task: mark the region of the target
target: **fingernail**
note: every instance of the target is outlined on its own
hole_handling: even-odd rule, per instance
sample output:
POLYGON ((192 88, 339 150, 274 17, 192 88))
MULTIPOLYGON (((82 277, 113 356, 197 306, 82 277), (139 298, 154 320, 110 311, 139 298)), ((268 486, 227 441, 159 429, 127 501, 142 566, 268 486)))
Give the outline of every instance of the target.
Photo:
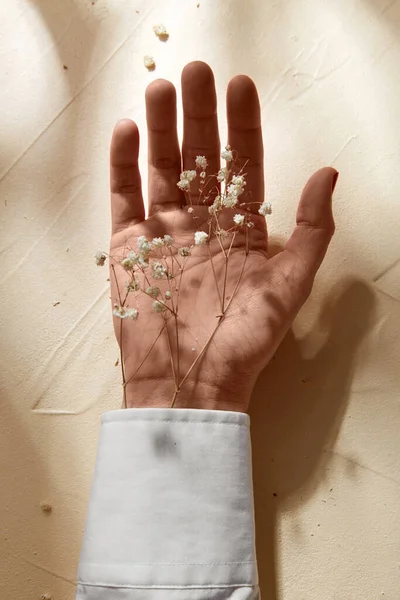
POLYGON ((339 172, 336 172, 333 177, 332 182, 332 195, 334 191, 336 186, 339 175, 339 172))

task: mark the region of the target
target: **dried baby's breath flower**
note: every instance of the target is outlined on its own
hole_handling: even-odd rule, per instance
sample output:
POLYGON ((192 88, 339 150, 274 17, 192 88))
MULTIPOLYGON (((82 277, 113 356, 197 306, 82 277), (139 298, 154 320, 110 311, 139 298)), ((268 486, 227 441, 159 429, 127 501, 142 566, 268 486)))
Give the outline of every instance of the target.
POLYGON ((173 238, 169 235, 164 235, 163 242, 164 240, 164 244, 168 247, 171 247, 173 243, 173 238))
POLYGON ((220 238, 222 240, 227 239, 229 236, 229 232, 223 229, 219 229, 216 233, 220 238))
POLYGON ((227 208, 234 208, 238 202, 238 198, 236 194, 231 192, 227 196, 223 198, 222 203, 223 201, 223 206, 227 208))
POLYGON ((178 249, 178 254, 183 257, 186 257, 190 255, 191 253, 191 248, 189 247, 182 247, 178 249))
POLYGON ((153 26, 153 30, 157 37, 162 41, 167 41, 169 37, 169 35, 167 31, 165 26, 161 24, 153 26))
POLYGON ((152 270, 152 277, 155 279, 161 279, 165 277, 166 275, 167 270, 163 264, 161 262, 157 261, 158 262, 152 262, 151 266, 152 270))
POLYGON ((224 167, 219 170, 217 177, 218 182, 224 182, 227 177, 227 169, 224 167))
POLYGON ((245 219, 244 215, 240 214, 235 214, 233 218, 234 223, 239 226, 243 225, 245 219))
POLYGON ((222 203, 221 196, 217 195, 214 200, 213 204, 210 206, 208 210, 211 215, 213 215, 219 211, 222 207, 222 203))
POLYGON ((194 212, 194 208, 190 206, 189 208, 188 206, 188 213, 190 213, 190 214, 194 212))
POLYGON ((153 298, 157 298, 160 294, 160 288, 156 286, 150 286, 146 288, 146 294, 147 294, 153 298))
POLYGON ((227 193, 225 197, 223 197, 222 202, 225 207, 229 208, 233 208, 237 204, 239 196, 243 193, 246 183, 245 179, 243 175, 239 176, 233 176, 230 184, 227 188, 227 193))
POLYGON ((156 65, 156 64, 153 57, 149 55, 145 55, 143 61, 144 59, 144 65, 149 71, 153 71, 155 69, 156 65))
POLYGON ((272 207, 270 202, 264 201, 261 205, 258 211, 260 215, 267 216, 267 215, 271 215, 272 211, 272 207))
POLYGON ((124 307, 125 306, 114 305, 113 313, 112 314, 116 317, 122 319, 129 319, 136 320, 138 316, 139 313, 138 313, 137 309, 124 307))
POLYGON ((167 300, 171 299, 171 293, 169 290, 165 292, 165 299, 167 300))
POLYGON ((121 262, 121 266, 127 271, 129 271, 133 269, 134 265, 138 264, 140 257, 136 252, 132 251, 130 251, 126 257, 121 262))
POLYGON ((95 261, 97 266, 104 266, 107 257, 106 254, 104 252, 98 251, 95 255, 95 261))
POLYGON ((177 184, 178 187, 184 191, 188 191, 190 188, 190 183, 195 179, 196 175, 196 171, 194 170, 185 170, 187 171, 183 171, 180 175, 180 180, 177 184))
POLYGON ((203 179, 207 178, 206 177, 206 172, 204 171, 203 170, 200 174, 200 178, 203 179))
POLYGON ((149 261, 147 257, 139 256, 138 263, 138 265, 144 269, 146 269, 149 265, 149 261))
POLYGON ((255 226, 254 223, 255 222, 250 221, 247 223, 247 227, 249 228, 253 228, 255 226))
POLYGON ((141 288, 140 282, 135 278, 132 278, 130 281, 126 282, 126 287, 127 293, 139 291, 141 288))
POLYGON ((156 237, 155 239, 154 237, 151 243, 152 247, 156 248, 160 248, 160 247, 164 246, 164 239, 160 237, 156 237))
POLYGON ((150 242, 148 241, 146 237, 142 235, 141 237, 140 235, 137 241, 138 252, 142 257, 146 258, 150 253, 152 249, 150 242))
POLYGON ((205 156, 197 156, 195 160, 196 167, 204 171, 207 169, 208 164, 205 156))
POLYGON ((208 238, 209 237, 207 233, 202 231, 197 231, 194 236, 195 244, 197 246, 205 244, 208 238))
POLYGON ((160 313, 161 313, 167 309, 165 308, 167 308, 165 304, 159 301, 155 300, 153 303, 153 308, 155 312, 160 313))
POLYGON ((177 183, 177 186, 183 191, 189 191, 190 189, 190 182, 184 178, 177 183))
POLYGON ((231 148, 228 144, 223 152, 222 150, 221 157, 221 158, 227 161, 228 162, 232 161, 232 159, 233 157, 231 148))

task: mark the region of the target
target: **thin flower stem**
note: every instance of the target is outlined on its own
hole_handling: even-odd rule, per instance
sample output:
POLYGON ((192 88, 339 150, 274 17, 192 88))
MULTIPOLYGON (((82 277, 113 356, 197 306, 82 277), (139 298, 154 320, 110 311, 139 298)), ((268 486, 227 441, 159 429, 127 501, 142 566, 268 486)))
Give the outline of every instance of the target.
POLYGON ((212 256, 209 243, 208 245, 207 243, 208 252, 209 252, 210 261, 212 268, 213 273, 216 287, 220 304, 221 309, 221 313, 223 313, 223 305, 221 293, 219 288, 218 281, 212 256))
POLYGON ((176 390, 171 404, 171 408, 173 408, 176 398, 177 394, 180 390, 192 371, 208 347, 212 340, 223 318, 223 315, 221 315, 216 326, 205 344, 200 352, 188 370, 181 382, 178 390, 176 390))
POLYGON ((230 245, 228 249, 228 252, 227 253, 229 258, 231 251, 232 247, 237 233, 237 231, 234 231, 230 245))
POLYGON ((170 357, 171 365, 173 374, 175 389, 175 391, 179 390, 177 383, 175 367, 174 363, 173 354, 170 336, 167 323, 165 321, 165 328, 167 335, 168 344, 170 357))
POLYGON ((160 337, 166 326, 166 322, 164 322, 164 324, 160 330, 154 341, 147 352, 145 356, 137 368, 134 372, 125 383, 125 387, 128 385, 133 378, 138 372, 150 354, 155 345, 160 337))
POLYGON ((202 349, 190 367, 180 383, 179 388, 175 390, 171 404, 170 408, 173 408, 178 394, 180 391, 183 385, 190 375, 192 371, 196 365, 207 349, 215 335, 221 323, 237 292, 244 270, 247 260, 247 255, 245 255, 241 270, 235 287, 231 297, 225 309, 224 314, 219 315, 217 324, 213 331, 204 345, 202 349))
POLYGON ((236 234, 233 234, 231 242, 228 251, 225 256, 225 268, 224 277, 223 288, 223 292, 222 296, 223 302, 222 307, 223 305, 222 312, 224 315, 225 311, 226 290, 227 281, 228 267, 228 262, 233 243, 236 234))
MULTIPOLYGON (((123 407, 127 409, 126 392, 126 383, 125 372, 123 352, 123 321, 121 318, 120 323, 120 344, 119 342, 120 350, 120 360, 122 377, 123 395, 123 407)), ((115 280, 120 304, 121 306, 121 298, 118 281, 116 275, 115 270, 115 266, 111 264, 112 271, 114 275, 115 280)))
MULTIPOLYGON (((180 271, 179 280, 176 298, 174 315, 175 325, 175 330, 177 350, 177 384, 179 389, 180 371, 180 358, 179 335, 179 328, 178 319, 179 301, 180 293, 184 268, 185 260, 183 259, 182 265, 178 261, 180 271)), ((171 249, 171 257, 173 257, 171 249)))
POLYGON ((222 312, 224 315, 225 309, 226 287, 227 282, 228 264, 228 258, 226 255, 225 259, 225 263, 223 287, 222 297, 223 307, 222 312))
MULTIPOLYGON (((220 239, 220 237, 217 233, 216 236, 219 243, 221 249, 226 259, 227 255, 225 249, 220 239)), ((217 215, 216 213, 215 218, 216 222, 218 227, 217 232, 221 230, 217 215)))

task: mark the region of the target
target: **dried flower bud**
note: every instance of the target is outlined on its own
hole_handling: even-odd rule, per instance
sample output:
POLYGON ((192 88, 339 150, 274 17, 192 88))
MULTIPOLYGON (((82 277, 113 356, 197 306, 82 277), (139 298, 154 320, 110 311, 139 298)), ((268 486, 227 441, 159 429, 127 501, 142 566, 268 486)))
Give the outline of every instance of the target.
POLYGON ((143 61, 144 59, 144 65, 149 71, 153 71, 155 69, 156 65, 156 64, 153 57, 149 55, 145 55, 143 61))
POLYGON ((153 26, 153 30, 157 37, 162 41, 167 41, 169 37, 169 35, 167 31, 165 26, 161 24, 153 26))
POLYGON ((165 277, 167 271, 165 267, 162 263, 157 261, 158 262, 152 262, 151 269, 152 267, 152 277, 155 279, 161 279, 165 277))
POLYGON ((182 247, 178 249, 178 253, 180 256, 185 257, 190 256, 191 252, 191 248, 189 247, 182 247))
POLYGON ((244 215, 240 214, 235 214, 233 218, 234 223, 239 226, 243 225, 245 219, 244 215))
POLYGON ((204 171, 207 169, 208 164, 205 156, 197 156, 195 160, 196 167, 204 171))
POLYGON ((151 286, 146 288, 146 294, 147 294, 153 298, 157 298, 160 294, 160 288, 156 286, 151 286))
POLYGON ((221 154, 221 158, 227 161, 228 162, 232 161, 233 156, 232 153, 231 148, 228 144, 225 149, 221 154))
POLYGON ((266 216, 271 214, 272 212, 272 207, 270 202, 264 201, 261 205, 258 211, 260 215, 266 216))
POLYGON ((157 300, 156 299, 153 303, 153 308, 155 312, 160 313, 161 313, 167 309, 165 308, 167 308, 165 304, 157 300))
POLYGON ((209 237, 207 233, 202 231, 197 231, 194 236, 195 244, 195 245, 199 246, 200 245, 205 244, 208 238, 209 237))
POLYGON ((106 254, 104 252, 98 251, 95 255, 95 261, 97 266, 104 266, 107 257, 106 254))
POLYGON ((113 313, 112 314, 116 317, 122 319, 129 319, 136 320, 138 316, 138 311, 134 308, 129 308, 122 306, 114 305, 113 313))

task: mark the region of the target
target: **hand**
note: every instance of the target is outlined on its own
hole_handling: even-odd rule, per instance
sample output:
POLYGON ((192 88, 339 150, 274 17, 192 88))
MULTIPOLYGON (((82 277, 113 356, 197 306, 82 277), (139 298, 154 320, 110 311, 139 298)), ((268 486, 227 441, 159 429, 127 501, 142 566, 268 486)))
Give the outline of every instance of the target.
MULTIPOLYGON (((324 257, 334 230, 331 201, 338 174, 333 168, 323 168, 312 176, 304 189, 297 212, 297 224, 282 253, 268 259, 268 244, 265 218, 257 213, 264 196, 263 149, 259 100, 254 82, 246 76, 238 76, 230 81, 227 92, 228 143, 238 154, 237 168, 245 166, 247 189, 251 194, 254 228, 243 228, 235 237, 230 254, 223 308, 215 284, 215 270, 220 276, 225 270, 225 257, 216 238, 207 246, 196 247, 190 265, 183 275, 177 328, 170 318, 166 325, 162 315, 153 312, 151 299, 143 295, 138 300, 140 317, 135 321, 114 318, 115 332, 122 351, 127 407, 170 406, 183 407, 243 411, 248 409, 251 392, 258 375, 271 358, 310 293, 316 273, 324 257), (170 349, 174 358, 172 369, 170 349)), ((196 229, 207 230, 208 208, 202 202, 189 214, 184 195, 176 185, 182 170, 194 169, 196 155, 205 155, 209 164, 208 173, 217 173, 220 166, 220 147, 214 79, 211 69, 203 62, 194 62, 186 66, 182 75, 184 130, 182 153, 178 144, 175 87, 165 80, 156 80, 146 90, 146 106, 148 134, 149 215, 145 215, 138 164, 139 134, 136 124, 129 120, 119 121, 114 131, 111 146, 111 192, 112 220, 111 257, 124 255, 128 244, 134 249, 138 237, 144 235, 150 239, 167 234, 172 236, 178 246, 191 245, 196 229)), ((127 281, 127 273, 111 259, 112 303, 116 302, 127 281)))

